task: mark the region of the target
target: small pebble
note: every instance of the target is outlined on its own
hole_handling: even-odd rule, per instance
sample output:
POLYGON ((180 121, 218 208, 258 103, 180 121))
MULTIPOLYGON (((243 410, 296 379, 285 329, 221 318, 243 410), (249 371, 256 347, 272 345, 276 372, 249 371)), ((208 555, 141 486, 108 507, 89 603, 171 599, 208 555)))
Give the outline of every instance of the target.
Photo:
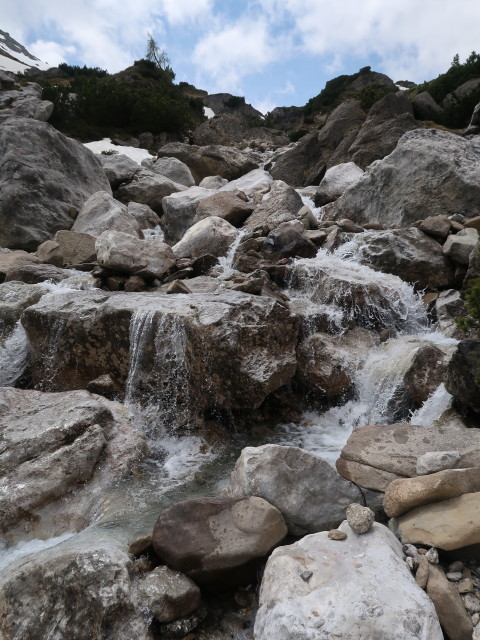
POLYGON ((413 558, 417 563, 418 561, 418 554, 419 556, 417 549, 414 545, 410 544, 404 544, 403 547, 403 552, 404 552, 406 556, 413 558))
POLYGON ((328 538, 333 540, 337 540, 339 541, 344 540, 347 538, 347 534, 344 532, 340 530, 336 529, 333 529, 328 532, 328 538))
POLYGON ((458 583, 458 589, 461 595, 462 594, 473 593, 474 591, 474 585, 472 580, 470 579, 465 579, 458 583))
POLYGON ((438 552, 435 548, 430 548, 425 555, 429 563, 433 564, 437 564, 439 563, 439 559, 438 552))
POLYGON ((459 561, 455 561, 449 565, 448 568, 448 572, 462 572, 464 568, 464 566, 463 562, 459 561))
POLYGON ((462 597, 466 610, 471 614, 480 613, 480 601, 474 594, 468 593, 462 597))
POLYGON ((427 551, 426 549, 422 548, 418 548, 417 551, 420 555, 426 555, 427 551))
POLYGON ((446 575, 446 577, 449 581, 454 582, 459 582, 461 579, 462 581, 463 576, 461 572, 448 572, 446 575))
POLYGON ((308 582, 312 576, 314 574, 310 571, 305 571, 299 576, 306 582, 308 582))

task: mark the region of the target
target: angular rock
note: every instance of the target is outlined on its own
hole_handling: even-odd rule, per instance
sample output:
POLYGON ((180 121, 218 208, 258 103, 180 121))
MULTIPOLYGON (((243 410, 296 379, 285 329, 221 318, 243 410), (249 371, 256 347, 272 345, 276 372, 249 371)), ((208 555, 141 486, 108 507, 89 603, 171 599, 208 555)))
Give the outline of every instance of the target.
POLYGON ((355 184, 362 178, 364 171, 353 162, 349 162, 336 165, 327 170, 315 194, 315 206, 323 206, 328 203, 332 202, 339 198, 347 189, 355 184))
POLYGON ((176 158, 172 157, 160 157, 152 164, 151 169, 153 172, 166 177, 176 183, 181 184, 187 187, 195 186, 195 181, 187 165, 176 158))
POLYGON ((0 345, 11 332, 23 313, 24 309, 37 303, 44 294, 48 292, 48 289, 39 285, 28 285, 22 282, 13 281, 0 284, 0 316, 1 320, 0 327, 0 345))
POLYGON ((74 265, 84 263, 90 263, 96 261, 96 256, 95 243, 96 239, 93 235, 78 232, 62 230, 55 233, 55 242, 57 242, 62 256, 64 265, 74 265))
POLYGON ((419 229, 425 233, 439 240, 440 242, 445 240, 451 232, 451 222, 447 215, 438 215, 436 216, 430 216, 421 222, 419 229))
POLYGON ((404 561, 401 545, 383 525, 375 524, 367 534, 357 535, 345 521, 339 528, 349 535, 342 543, 328 539, 327 531, 308 536, 289 546, 276 549, 268 560, 260 589, 259 606, 255 622, 255 637, 259 640, 309 640, 315 638, 341 638, 345 640, 368 640, 384 638, 391 640, 413 640, 420 637, 426 640, 442 640, 443 636, 432 604, 426 594, 417 586, 404 561), (313 572, 309 582, 301 580, 300 575, 307 569, 313 572))
POLYGON ((142 240, 122 231, 105 231, 96 240, 95 248, 99 265, 106 268, 125 273, 132 274, 152 279, 161 278, 172 269, 176 262, 175 257, 169 245, 152 239, 142 240))
POLYGON ((130 181, 140 171, 141 167, 140 165, 129 157, 123 154, 98 154, 97 157, 101 164, 111 186, 114 189, 118 188, 122 183, 130 181))
POLYGON ((46 123, 21 117, 9 117, 2 123, 0 135, 0 154, 2 161, 0 172, 0 245, 8 248, 34 250, 43 241, 51 238, 57 230, 71 228, 76 214, 87 199, 94 193, 100 190, 110 191, 110 186, 95 155, 79 143, 65 136, 46 123))
POLYGON ((132 563, 128 554, 115 539, 100 530, 91 533, 87 531, 52 548, 38 552, 27 559, 23 559, 6 569, 0 579, 0 633, 4 640, 16 640, 20 638, 71 638, 75 640, 87 640, 110 637, 120 640, 147 640, 151 638, 148 620, 135 602, 131 577, 132 563))
POLYGON ((142 230, 159 228, 160 220, 159 216, 147 205, 130 201, 127 206, 127 212, 137 220, 138 224, 142 230))
POLYGON ((315 256, 317 252, 317 247, 307 238, 303 234, 304 228, 300 220, 293 220, 289 222, 283 222, 275 229, 269 232, 264 247, 263 254, 275 260, 279 260, 285 258, 296 257, 311 258, 315 256))
POLYGON ((246 196, 251 197, 256 193, 263 193, 268 191, 273 181, 273 179, 269 172, 259 168, 260 169, 255 169, 238 178, 227 183, 220 188, 221 192, 227 192, 241 190, 246 196))
POLYGON ((163 198, 188 189, 183 184, 177 183, 168 178, 147 169, 141 168, 128 183, 122 184, 115 192, 116 197, 122 202, 127 204, 132 201, 147 205, 158 214, 162 215, 162 202, 163 198))
POLYGON ((442 248, 440 244, 415 227, 405 229, 398 229, 374 232, 366 232, 355 237, 348 245, 362 263, 372 265, 384 272, 393 274, 421 289, 447 288, 454 285, 454 272, 451 264, 442 253, 442 248))
POLYGON ((87 234, 96 237, 100 236, 103 232, 113 230, 141 238, 141 230, 137 220, 132 214, 128 212, 127 207, 119 201, 114 199, 110 194, 104 191, 99 191, 91 196, 83 205, 70 231, 78 233, 87 234))
POLYGON ((22 250, 16 250, 12 251, 5 248, 0 248, 0 283, 4 281, 7 274, 11 271, 25 265, 37 265, 40 263, 40 259, 33 254, 28 253, 22 250))
POLYGON ((480 543, 480 492, 470 493, 418 507, 392 520, 390 526, 403 542, 432 546, 448 551, 480 543))
POLYGON ((235 584, 242 580, 241 575, 254 561, 262 558, 284 538, 287 532, 287 528, 280 512, 266 501, 256 496, 238 499, 216 498, 203 498, 186 500, 164 510, 159 516, 154 529, 152 542, 156 555, 173 567, 194 578, 196 582, 225 584, 225 579, 235 584))
POLYGON ((451 289, 441 292, 435 302, 435 311, 439 329, 444 335, 461 340, 465 338, 464 334, 459 328, 456 322, 456 317, 465 317, 467 314, 467 308, 460 292, 454 289, 451 289))
POLYGON ((470 468, 466 469, 448 469, 419 477, 398 479, 389 484, 386 490, 384 498, 384 511, 390 517, 398 517, 415 508, 462 495, 466 493, 474 493, 480 491, 480 468, 470 468))
POLYGON ((18 281, 30 284, 36 284, 49 281, 50 282, 57 283, 68 278, 72 273, 64 269, 60 268, 50 264, 27 264, 14 268, 10 269, 6 275, 5 282, 12 281, 18 281))
POLYGON ((446 379, 448 367, 448 356, 442 349, 432 344, 425 344, 418 349, 413 358, 412 363, 408 370, 405 374, 403 380, 404 385, 408 393, 415 403, 419 405, 423 404, 432 394, 446 379))
POLYGON ((190 257, 195 258, 208 254, 218 257, 226 255, 230 246, 234 242, 237 237, 238 233, 237 229, 224 219, 216 216, 209 216, 190 227, 180 241, 172 247, 174 255, 178 258, 190 257))
POLYGON ((446 388, 454 397, 456 401, 477 413, 480 413, 480 341, 476 340, 461 340, 448 365, 448 374, 446 384, 446 388))
POLYGON ((229 180, 234 180, 259 166, 245 153, 235 148, 216 145, 211 145, 203 147, 181 143, 169 143, 158 150, 157 157, 174 157, 185 163, 189 168, 197 184, 206 176, 218 175, 229 180))
POLYGON ((207 176, 201 180, 198 186, 216 191, 227 184, 228 180, 219 176, 207 176))
POLYGON ((472 623, 468 614, 465 610, 462 600, 455 585, 451 585, 445 577, 443 570, 439 567, 434 567, 430 565, 427 588, 427 593, 434 605, 440 622, 447 635, 450 640, 470 640, 472 637, 472 623))
POLYGON ((1 489, 0 530, 4 533, 21 520, 28 519, 35 523, 29 528, 44 527, 51 537, 77 526, 85 526, 92 505, 111 482, 128 474, 133 464, 138 463, 144 455, 144 435, 133 425, 130 413, 121 405, 83 391, 60 393, 47 393, 9 388, 0 388, 0 402, 2 409, 0 420, 1 445, 0 462, 1 473, 0 482, 1 489), (54 518, 54 514, 62 514, 60 518, 54 518), (42 523, 42 513, 46 519, 42 523), (60 532, 54 530, 60 526, 60 532))
POLYGON ((186 232, 194 223, 197 208, 199 201, 212 195, 210 190, 199 187, 192 187, 187 190, 164 198, 162 204, 164 214, 163 219, 163 228, 165 232, 166 239, 170 244, 174 244, 180 240, 186 232))
POLYGON ((454 426, 424 426, 399 423, 388 425, 369 425, 356 428, 352 433, 341 453, 336 465, 338 471, 343 477, 356 483, 363 487, 379 491, 385 491, 390 482, 398 478, 416 476, 416 461, 420 455, 432 451, 458 450, 461 456, 456 468, 461 469, 476 466, 480 447, 480 433, 475 429, 462 428, 454 426))
POLYGON ((451 215, 460 212, 469 218, 480 215, 480 177, 480 141, 476 139, 468 140, 447 132, 432 129, 407 132, 399 141, 394 151, 370 168, 363 180, 346 192, 335 204, 335 218, 349 217, 357 223, 377 222, 404 226, 433 215, 451 215))
MULTIPOLYGON (((259 407, 268 395, 288 382, 293 375, 296 367, 295 349, 298 338, 299 324, 286 307, 267 296, 255 296, 233 291, 210 293, 208 287, 188 296, 175 296, 158 293, 109 293, 94 291, 79 291, 56 294, 25 310, 22 318, 31 344, 31 367, 34 383, 48 389, 63 390, 86 387, 88 382, 109 373, 118 388, 125 388, 130 366, 132 370, 129 393, 133 399, 158 405, 163 419, 178 424, 185 411, 189 415, 211 407, 242 410, 259 407)), ((195 283, 190 279, 188 287, 193 289, 195 283)))
POLYGON ((447 451, 443 452, 429 452, 424 454, 417 459, 417 465, 416 470, 418 475, 425 475, 445 470, 454 468, 461 457, 459 451, 447 451))
POLYGON ((226 496, 236 498, 247 496, 258 496, 276 507, 283 515, 290 534, 298 536, 336 527, 345 517, 345 509, 353 501, 363 501, 361 492, 354 484, 344 481, 325 460, 313 454, 295 447, 274 445, 265 445, 258 447, 248 447, 244 448, 231 475, 229 484, 224 491, 226 496))
POLYGON ((402 91, 395 93, 390 93, 386 95, 372 106, 365 121, 362 125, 355 140, 348 150, 349 158, 360 167, 364 169, 374 161, 385 157, 395 149, 400 138, 407 132, 422 126, 414 120, 411 102, 402 91))
POLYGON ((203 199, 198 204, 193 222, 194 224, 210 216, 214 216, 222 218, 235 227, 241 227, 245 221, 250 215, 255 208, 253 204, 245 202, 234 193, 230 192, 220 192, 203 199))
POLYGON ((165 566, 160 566, 147 574, 144 578, 139 581, 138 588, 139 597, 142 604, 147 607, 158 621, 163 623, 185 617, 194 612, 200 604, 201 595, 200 590, 194 582, 186 576, 165 566))
POLYGON ((61 253, 59 243, 52 240, 47 240, 39 245, 36 252, 37 257, 43 262, 60 267, 63 267, 64 263, 63 257, 61 253))
POLYGON ((302 209, 303 205, 302 199, 294 189, 281 181, 274 181, 269 192, 263 199, 262 203, 256 207, 253 213, 247 220, 244 227, 248 229, 261 230, 262 235, 266 235, 277 227, 282 223, 298 219, 298 212, 302 209))
POLYGON ((416 95, 412 102, 413 111, 414 115, 417 120, 429 120, 438 121, 438 118, 443 115, 443 109, 439 106, 428 92, 424 91, 416 95))
POLYGON ((448 237, 443 246, 443 253, 451 259, 455 263, 461 265, 468 265, 469 261, 470 255, 475 248, 479 238, 478 230, 471 228, 469 229, 465 229, 454 235, 448 237))

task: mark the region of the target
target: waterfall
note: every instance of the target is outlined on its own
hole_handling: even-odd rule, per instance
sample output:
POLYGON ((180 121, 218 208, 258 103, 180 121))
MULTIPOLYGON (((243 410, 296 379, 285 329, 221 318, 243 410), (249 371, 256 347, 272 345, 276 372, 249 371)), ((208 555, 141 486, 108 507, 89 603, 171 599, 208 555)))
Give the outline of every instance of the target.
POLYGON ((218 277, 222 279, 226 279, 234 273, 233 265, 237 249, 246 233, 246 230, 239 230, 235 239, 230 246, 226 255, 219 258, 218 263, 220 268, 219 270, 218 277))
POLYGON ((4 342, 3 346, 0 347, 0 387, 14 386, 25 370, 28 358, 28 341, 25 331, 19 319, 16 324, 13 330, 4 342))

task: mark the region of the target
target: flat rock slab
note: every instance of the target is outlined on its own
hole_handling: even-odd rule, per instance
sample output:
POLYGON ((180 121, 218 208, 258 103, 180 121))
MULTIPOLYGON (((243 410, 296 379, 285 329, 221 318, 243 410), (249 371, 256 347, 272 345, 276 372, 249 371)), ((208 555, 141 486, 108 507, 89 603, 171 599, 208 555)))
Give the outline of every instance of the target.
POLYGON ((313 454, 298 448, 270 444, 259 447, 246 447, 237 461, 229 483, 224 492, 228 496, 236 498, 251 495, 261 497, 277 507, 284 517, 290 533, 296 536, 334 528, 345 518, 345 511, 350 503, 364 501, 361 491, 352 483, 346 481, 323 459, 313 454))
POLYGON ((316 640, 322 638, 341 638, 345 640, 368 640, 384 638, 391 640, 442 640, 443 636, 431 601, 415 582, 404 560, 400 543, 386 527, 377 523, 366 534, 356 534, 345 521, 339 528, 348 535, 344 541, 330 540, 326 531, 307 536, 292 545, 276 549, 268 560, 260 589, 259 606, 255 623, 255 639, 260 640, 316 640), (306 570, 312 573, 307 582, 301 576, 306 570))
POLYGON ((369 425, 355 429, 345 445, 337 462, 337 470, 345 479, 350 480, 366 488, 384 492, 389 484, 397 478, 417 476, 416 467, 417 458, 427 452, 455 450, 462 455, 456 468, 476 467, 480 458, 480 430, 449 426, 423 426, 400 423, 388 425, 369 425))
POLYGON ((384 510, 389 517, 397 517, 417 507, 459 496, 466 493, 480 492, 480 468, 470 468, 468 469, 449 469, 428 475, 412 478, 394 480, 387 488, 384 498, 384 510))
POLYGON ((480 491, 445 500, 417 508, 391 521, 390 526, 404 543, 420 544, 447 550, 459 549, 474 544, 480 543, 480 491))

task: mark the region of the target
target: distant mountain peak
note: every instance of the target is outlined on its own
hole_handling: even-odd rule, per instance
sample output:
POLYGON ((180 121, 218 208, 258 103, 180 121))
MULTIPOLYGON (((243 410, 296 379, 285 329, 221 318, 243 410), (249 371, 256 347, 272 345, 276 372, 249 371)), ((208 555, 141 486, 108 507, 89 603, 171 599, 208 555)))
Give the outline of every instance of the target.
POLYGON ((33 67, 41 69, 48 69, 48 64, 44 63, 34 56, 21 44, 11 37, 9 33, 4 31, 0 30, 0 70, 17 73, 21 73, 28 69, 33 67))

